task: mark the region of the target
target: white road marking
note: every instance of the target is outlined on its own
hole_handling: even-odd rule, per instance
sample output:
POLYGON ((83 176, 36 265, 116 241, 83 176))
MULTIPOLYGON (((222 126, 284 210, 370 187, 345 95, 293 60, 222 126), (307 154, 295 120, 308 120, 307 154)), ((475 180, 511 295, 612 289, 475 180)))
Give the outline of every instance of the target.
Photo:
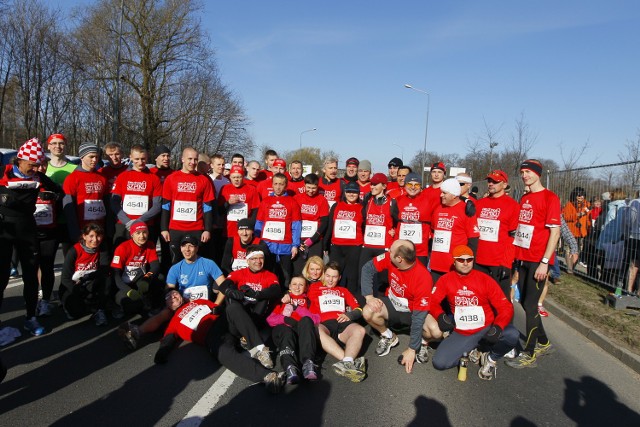
POLYGON ((210 414, 220 399, 226 392, 229 389, 236 377, 237 376, 230 371, 226 370, 203 396, 199 400, 189 412, 185 416, 182 421, 177 424, 178 427, 198 427, 203 422, 204 418, 210 414))

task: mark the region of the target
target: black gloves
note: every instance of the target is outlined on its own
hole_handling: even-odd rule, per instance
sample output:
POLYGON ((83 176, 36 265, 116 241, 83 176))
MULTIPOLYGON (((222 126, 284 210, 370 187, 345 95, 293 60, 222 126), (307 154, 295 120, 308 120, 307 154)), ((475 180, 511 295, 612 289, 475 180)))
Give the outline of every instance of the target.
POLYGON ((495 325, 491 325, 487 331, 484 336, 485 341, 490 344, 494 344, 497 343, 500 337, 502 332, 502 328, 499 326, 495 325))
POLYGON ((175 347, 178 342, 174 334, 169 334, 162 339, 160 343, 160 347, 156 353, 154 359, 154 363, 159 364, 165 364, 168 360, 168 356, 175 347))
POLYGON ((260 299, 260 292, 255 290, 248 285, 244 285, 240 287, 240 290, 245 293, 244 294, 246 297, 256 299, 260 299))
POLYGON ((219 305, 212 308, 211 313, 214 315, 222 315, 224 312, 224 307, 219 305))
POLYGON ((298 321, 288 316, 285 316, 284 319, 284 323, 292 327, 294 327, 297 325, 298 321))
POLYGON ((445 313, 442 313, 438 318, 437 320, 439 328, 442 332, 449 332, 453 331, 455 327, 455 323, 453 319, 445 313))
POLYGON ((465 213, 467 217, 473 217, 476 213, 476 208, 475 204, 471 198, 466 198, 465 201, 466 205, 465 206, 465 213))
POLYGON ((239 301, 243 301, 245 295, 241 290, 234 288, 228 287, 224 292, 224 294, 227 298, 239 301))

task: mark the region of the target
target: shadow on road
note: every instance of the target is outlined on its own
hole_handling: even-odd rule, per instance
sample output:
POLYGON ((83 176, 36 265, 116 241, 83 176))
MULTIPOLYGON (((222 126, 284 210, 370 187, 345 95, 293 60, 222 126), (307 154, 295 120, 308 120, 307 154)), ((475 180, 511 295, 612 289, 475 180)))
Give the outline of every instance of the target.
MULTIPOLYGON (((579 382, 565 378, 565 398, 563 406, 563 410, 568 417, 575 421, 577 426, 601 426, 611 424, 630 426, 640 426, 640 415, 618 400, 617 395, 604 383, 590 376, 582 376, 579 382)), ((632 396, 634 400, 638 396, 632 396)))
POLYGON ((445 427, 452 426, 452 425, 449 419, 446 407, 438 401, 424 396, 419 396, 414 401, 416 408, 416 417, 407 425, 410 427, 420 427, 428 425, 445 427))

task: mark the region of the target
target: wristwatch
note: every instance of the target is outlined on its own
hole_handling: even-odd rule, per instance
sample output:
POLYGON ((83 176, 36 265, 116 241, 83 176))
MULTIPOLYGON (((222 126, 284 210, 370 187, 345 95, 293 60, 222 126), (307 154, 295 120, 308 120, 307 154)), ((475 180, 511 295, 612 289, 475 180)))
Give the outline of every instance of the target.
POLYGON ((541 261, 542 264, 548 264, 549 262, 549 258, 543 257, 541 261))

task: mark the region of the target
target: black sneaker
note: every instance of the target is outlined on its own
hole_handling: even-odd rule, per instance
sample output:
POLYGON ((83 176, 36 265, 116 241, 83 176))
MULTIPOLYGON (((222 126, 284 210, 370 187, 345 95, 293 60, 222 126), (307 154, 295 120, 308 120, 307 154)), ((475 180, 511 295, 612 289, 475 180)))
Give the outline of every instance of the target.
POLYGON ((300 379, 300 372, 296 365, 289 365, 286 369, 286 381, 288 385, 297 384, 299 383, 300 379))
POLYGON ((318 376, 316 371, 316 367, 312 360, 308 358, 303 364, 302 368, 303 376, 306 380, 310 381, 314 381, 318 379, 318 376))

